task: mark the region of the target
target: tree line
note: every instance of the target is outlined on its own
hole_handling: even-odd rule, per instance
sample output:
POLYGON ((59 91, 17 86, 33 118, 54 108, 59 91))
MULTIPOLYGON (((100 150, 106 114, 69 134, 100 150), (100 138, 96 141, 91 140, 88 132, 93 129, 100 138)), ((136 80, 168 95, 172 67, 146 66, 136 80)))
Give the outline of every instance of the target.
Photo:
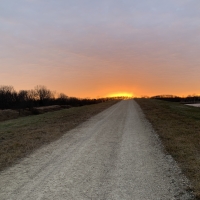
POLYGON ((31 111, 34 107, 46 106, 57 105, 66 105, 74 107, 77 106, 81 106, 85 105, 94 104, 110 100, 110 98, 102 98, 96 99, 82 98, 84 99, 73 97, 69 97, 63 93, 58 94, 56 98, 56 92, 52 91, 41 85, 37 85, 34 89, 28 90, 21 90, 17 92, 14 88, 13 86, 0 86, 0 109, 16 109, 20 110, 27 109, 31 111))
POLYGON ((200 96, 198 95, 189 95, 186 97, 181 97, 173 95, 155 95, 157 96, 153 96, 150 98, 156 99, 168 101, 174 102, 189 103, 199 103, 200 101, 200 96))

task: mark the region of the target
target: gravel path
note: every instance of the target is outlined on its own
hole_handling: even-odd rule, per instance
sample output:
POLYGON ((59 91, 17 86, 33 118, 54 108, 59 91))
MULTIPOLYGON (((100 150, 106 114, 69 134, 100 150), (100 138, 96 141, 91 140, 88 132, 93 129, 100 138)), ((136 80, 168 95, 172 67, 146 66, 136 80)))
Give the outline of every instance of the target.
POLYGON ((146 121, 141 110, 134 100, 127 100, 118 103, 87 121, 75 129, 66 133, 62 138, 38 150, 30 156, 24 159, 18 164, 0 173, 0 199, 5 200, 96 200, 100 199, 105 200, 168 200, 178 199, 184 200, 194 199, 184 190, 187 189, 187 181, 181 173, 173 159, 170 156, 163 153, 162 146, 157 136, 152 129, 150 124, 146 121))

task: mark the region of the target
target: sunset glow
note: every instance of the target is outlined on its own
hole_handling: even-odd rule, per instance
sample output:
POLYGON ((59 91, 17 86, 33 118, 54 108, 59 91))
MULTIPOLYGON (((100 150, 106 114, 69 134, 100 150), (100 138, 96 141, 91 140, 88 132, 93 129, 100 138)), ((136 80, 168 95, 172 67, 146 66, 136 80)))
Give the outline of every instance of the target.
POLYGON ((12 85, 17 91, 23 89, 31 89, 38 85, 43 85, 54 91, 64 93, 69 96, 96 98, 108 95, 149 96, 168 94, 184 96, 200 93, 200 81, 199 77, 200 71, 200 41, 199 37, 200 29, 200 14, 199 10, 200 0, 175 0, 161 1, 155 0, 147 1, 125 0, 109 0, 93 1, 89 0, 57 1, 47 1, 27 0, 11 1, 1 0, 0 5, 0 72, 1 78, 0 85, 12 85))
POLYGON ((131 93, 123 92, 118 92, 120 93, 115 93, 107 95, 107 97, 124 97, 131 98, 135 96, 131 93))

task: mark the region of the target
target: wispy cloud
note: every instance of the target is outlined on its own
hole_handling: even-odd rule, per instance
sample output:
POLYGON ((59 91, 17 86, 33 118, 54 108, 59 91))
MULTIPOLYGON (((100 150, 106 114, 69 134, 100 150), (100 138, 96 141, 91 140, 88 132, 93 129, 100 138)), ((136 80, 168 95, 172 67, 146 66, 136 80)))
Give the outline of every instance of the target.
POLYGON ((49 1, 28 0, 10 1, 2 0, 0 3, 0 55, 1 63, 0 74, 3 74, 2 82, 9 83, 21 88, 25 81, 28 86, 43 83, 57 90, 64 89, 64 85, 67 85, 71 94, 91 96, 87 94, 104 95, 102 91, 107 90, 109 84, 109 91, 113 88, 129 89, 133 87, 137 94, 153 94, 167 88, 168 92, 177 93, 184 93, 181 88, 186 87, 185 93, 196 91, 199 89, 195 85, 197 76, 200 72, 199 64, 200 60, 199 54, 200 48, 200 15, 199 10, 200 2, 197 0, 173 0, 165 1, 155 0, 149 1, 123 0, 108 0, 96 1, 88 0, 60 1, 47 0, 49 1), (21 79, 16 78, 14 74, 22 74, 21 79), (74 86, 77 82, 78 87, 74 86))

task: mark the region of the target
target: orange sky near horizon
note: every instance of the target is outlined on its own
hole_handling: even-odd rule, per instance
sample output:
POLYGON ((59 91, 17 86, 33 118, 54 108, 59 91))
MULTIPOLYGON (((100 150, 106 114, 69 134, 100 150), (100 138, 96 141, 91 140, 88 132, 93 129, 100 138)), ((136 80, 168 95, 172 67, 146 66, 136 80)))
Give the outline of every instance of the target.
POLYGON ((150 1, 122 0, 111 0, 93 1, 89 0, 57 1, 49 0, 47 5, 46 1, 31 0, 22 0, 10 2, 3 0, 0 3, 0 72, 1 78, 0 85, 12 85, 16 90, 27 89, 32 89, 37 85, 43 85, 52 90, 64 93, 69 96, 94 98, 107 96, 120 93, 129 93, 136 97, 169 94, 181 96, 200 94, 200 81, 199 77, 200 71, 200 14, 199 10, 200 0, 172 0, 166 1, 154 0, 150 1))

